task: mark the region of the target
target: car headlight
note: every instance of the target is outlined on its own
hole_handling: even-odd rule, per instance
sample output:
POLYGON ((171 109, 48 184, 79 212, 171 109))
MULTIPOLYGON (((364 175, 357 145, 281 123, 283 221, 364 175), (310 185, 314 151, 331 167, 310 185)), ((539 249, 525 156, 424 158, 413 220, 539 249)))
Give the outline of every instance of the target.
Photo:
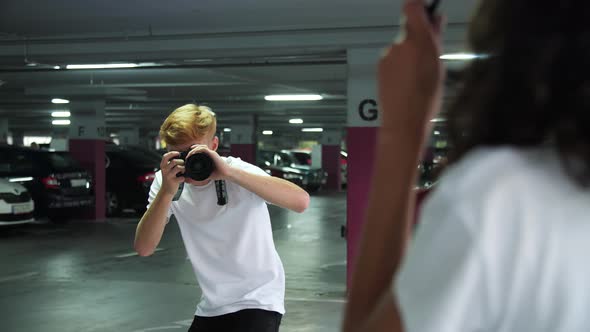
POLYGON ((303 178, 304 177, 298 174, 292 173, 285 173, 283 176, 283 178, 289 180, 293 180, 297 179, 302 180, 303 178))

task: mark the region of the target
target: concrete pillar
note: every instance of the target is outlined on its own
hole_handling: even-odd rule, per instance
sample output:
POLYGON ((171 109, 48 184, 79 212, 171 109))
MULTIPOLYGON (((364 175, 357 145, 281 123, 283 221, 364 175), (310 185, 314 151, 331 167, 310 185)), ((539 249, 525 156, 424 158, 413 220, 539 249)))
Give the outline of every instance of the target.
POLYGON ((363 224, 365 220, 374 160, 377 135, 377 129, 380 124, 379 114, 377 108, 377 79, 376 75, 377 63, 382 50, 378 48, 364 48, 360 49, 351 49, 347 51, 348 73, 347 123, 348 173, 347 215, 347 281, 350 286, 363 224))
POLYGON ((135 146, 140 144, 139 129, 137 128, 132 128, 130 129, 124 129, 119 131, 118 136, 119 140, 119 144, 122 146, 132 145, 136 145, 135 146))
POLYGON ((69 139, 69 149, 71 156, 75 159, 92 175, 94 182, 95 202, 95 206, 91 208, 81 217, 99 221, 105 219, 106 176, 105 171, 105 142, 106 138, 105 117, 105 102, 102 100, 94 100, 92 101, 74 101, 70 104, 71 120, 69 139))
POLYGON ((328 174, 328 180, 326 185, 326 189, 331 190, 341 190, 341 165, 340 156, 342 135, 340 130, 331 130, 323 132, 320 142, 322 145, 321 149, 322 161, 322 167, 328 174))
POLYGON ((9 130, 9 126, 8 119, 0 119, 0 143, 3 144, 7 144, 8 142, 9 130))
POLYGON ((257 136, 256 119, 255 115, 250 117, 246 118, 242 124, 231 127, 230 142, 230 155, 233 157, 238 157, 247 162, 252 164, 256 164, 257 136))
POLYGON ((24 146, 24 132, 22 131, 12 131, 12 145, 17 146, 24 146))

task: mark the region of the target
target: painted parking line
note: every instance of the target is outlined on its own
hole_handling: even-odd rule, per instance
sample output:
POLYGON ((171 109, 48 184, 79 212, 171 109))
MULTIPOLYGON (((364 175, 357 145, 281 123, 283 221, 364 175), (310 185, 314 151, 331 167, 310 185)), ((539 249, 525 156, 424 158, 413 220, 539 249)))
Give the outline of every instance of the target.
POLYGON ((0 283, 13 281, 16 280, 24 279, 39 275, 41 273, 37 272, 28 272, 30 273, 25 273, 21 274, 8 276, 4 277, 0 277, 0 283))
POLYGON ((323 303, 335 303, 339 304, 344 303, 347 301, 344 299, 331 299, 311 298, 286 298, 285 301, 288 302, 302 302, 323 303))
POLYGON ((152 332, 159 331, 176 330, 181 329, 186 331, 186 329, 192 325, 193 319, 188 319, 190 320, 184 320, 171 323, 166 323, 169 325, 164 325, 160 326, 147 328, 133 331, 134 332, 152 332))
MULTIPOLYGON (((127 253, 114 256, 117 258, 124 258, 136 256, 140 255, 136 252, 131 252, 127 253)), ((157 252, 165 250, 164 248, 156 248, 154 252, 157 252)))
MULTIPOLYGON (((161 331, 180 330, 184 330, 192 325, 192 319, 188 320, 167 323, 161 326, 150 327, 133 331, 134 332, 152 332, 161 331)), ((296 302, 329 303, 344 304, 346 299, 327 299, 305 298, 286 298, 285 301, 288 302, 296 302)))
POLYGON ((348 263, 346 262, 348 261, 344 260, 342 261, 341 261, 325 264, 321 266, 320 265, 320 269, 328 269, 333 267, 337 267, 344 266, 348 263))

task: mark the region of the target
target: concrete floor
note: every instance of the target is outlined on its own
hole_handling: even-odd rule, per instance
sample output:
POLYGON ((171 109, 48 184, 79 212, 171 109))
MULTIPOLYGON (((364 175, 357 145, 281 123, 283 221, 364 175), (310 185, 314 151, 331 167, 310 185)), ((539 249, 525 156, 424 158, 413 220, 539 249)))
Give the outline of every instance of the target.
MULTIPOLYGON (((73 222, 66 225, 36 224, 0 228, 0 332, 37 331, 84 332, 115 331, 119 332, 162 331, 186 331, 191 322, 200 292, 186 255, 176 222, 168 225, 158 253, 151 257, 141 258, 134 254, 132 244, 137 217, 113 219, 105 223, 87 223, 73 222)), ((287 278, 286 305, 288 311, 283 321, 281 332, 339 331, 345 288, 345 242, 340 236, 340 226, 346 221, 345 193, 314 195, 309 211, 300 215, 271 206, 271 215, 276 246, 285 266, 287 278)))

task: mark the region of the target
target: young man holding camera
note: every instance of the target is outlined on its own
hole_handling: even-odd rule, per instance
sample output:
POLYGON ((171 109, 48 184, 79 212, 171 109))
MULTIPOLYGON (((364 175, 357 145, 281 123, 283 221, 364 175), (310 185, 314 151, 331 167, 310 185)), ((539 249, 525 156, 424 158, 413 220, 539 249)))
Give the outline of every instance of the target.
POLYGON ((285 277, 283 267, 274 245, 269 214, 266 202, 298 212, 303 212, 309 204, 309 195, 302 189, 288 181, 270 176, 259 168, 236 158, 222 158, 216 152, 219 142, 216 132, 216 121, 214 113, 206 107, 189 104, 176 109, 164 122, 160 130, 160 136, 166 142, 169 152, 165 154, 150 190, 148 209, 137 226, 134 247, 141 256, 148 256, 152 254, 160 241, 169 217, 174 214, 179 225, 185 246, 203 294, 195 314, 195 318, 189 332, 249 332, 277 332, 284 310, 285 277), (207 179, 199 181, 184 176, 186 160, 201 153, 209 156, 213 163, 213 171, 207 179), (218 204, 215 181, 224 181, 227 204, 218 204), (186 153, 186 159, 179 159, 182 153, 186 153), (182 194, 176 195, 182 183, 182 194))

